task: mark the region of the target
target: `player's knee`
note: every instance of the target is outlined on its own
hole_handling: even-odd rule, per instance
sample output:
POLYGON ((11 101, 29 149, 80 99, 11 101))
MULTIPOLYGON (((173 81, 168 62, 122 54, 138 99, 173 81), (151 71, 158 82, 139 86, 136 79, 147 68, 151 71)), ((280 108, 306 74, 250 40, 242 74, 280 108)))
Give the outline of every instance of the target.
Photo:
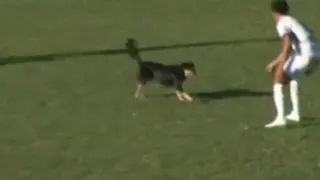
POLYGON ((290 84, 288 83, 292 80, 292 76, 289 74, 285 72, 284 72, 280 74, 279 73, 275 75, 273 80, 275 84, 281 84, 285 85, 290 84))

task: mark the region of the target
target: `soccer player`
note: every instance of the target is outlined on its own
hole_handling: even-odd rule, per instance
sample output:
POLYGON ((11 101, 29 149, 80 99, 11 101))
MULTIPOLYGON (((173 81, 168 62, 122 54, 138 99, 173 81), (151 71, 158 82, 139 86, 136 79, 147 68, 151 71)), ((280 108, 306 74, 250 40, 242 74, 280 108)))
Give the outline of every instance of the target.
POLYGON ((310 29, 293 17, 289 15, 289 4, 284 0, 271 0, 271 6, 272 16, 276 23, 276 28, 279 36, 282 40, 282 47, 281 52, 277 58, 266 66, 266 70, 273 73, 274 77, 273 91, 274 103, 277 111, 277 115, 274 121, 264 126, 268 128, 285 126, 288 120, 296 122, 300 122, 299 95, 299 80, 302 75, 311 73, 317 65, 320 60, 320 48, 314 35, 310 30, 310 29), (286 117, 284 113, 284 105, 283 86, 289 83, 290 89, 290 94, 292 106, 292 111, 286 117))

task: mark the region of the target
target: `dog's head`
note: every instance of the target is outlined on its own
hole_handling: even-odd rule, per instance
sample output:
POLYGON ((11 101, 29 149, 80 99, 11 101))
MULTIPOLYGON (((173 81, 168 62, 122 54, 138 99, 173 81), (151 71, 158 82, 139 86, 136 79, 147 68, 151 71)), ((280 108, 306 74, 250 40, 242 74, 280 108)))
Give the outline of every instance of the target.
POLYGON ((139 56, 138 44, 137 40, 136 40, 132 38, 128 38, 126 44, 126 48, 129 55, 133 58, 135 58, 139 56))
POLYGON ((183 68, 185 76, 188 77, 197 75, 196 74, 196 68, 193 62, 183 62, 185 63, 181 63, 180 66, 183 68))

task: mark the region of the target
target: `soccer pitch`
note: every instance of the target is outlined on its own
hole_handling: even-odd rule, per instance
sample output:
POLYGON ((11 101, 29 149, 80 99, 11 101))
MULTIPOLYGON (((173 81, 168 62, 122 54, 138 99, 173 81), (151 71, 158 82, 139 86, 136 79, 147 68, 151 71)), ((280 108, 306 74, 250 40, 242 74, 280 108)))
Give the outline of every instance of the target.
MULTIPOLYGON (((0 64, 0 83, 0 180, 221 180, 320 180, 320 123, 319 72, 303 81, 301 96, 303 119, 301 124, 287 128, 265 129, 264 125, 272 120, 275 114, 271 94, 272 89, 270 75, 265 72, 265 65, 278 54, 280 45, 270 13, 268 1, 246 0, 165 0, 158 1, 133 0, 0 0, 0 64), (137 38, 142 49, 143 59, 169 64, 184 61, 193 61, 197 68, 197 76, 187 81, 185 88, 196 100, 192 103, 179 102, 169 89, 151 85, 145 88, 146 100, 136 100, 133 96, 136 84, 135 77, 138 66, 124 52, 124 44, 127 37, 137 38)), ((309 24, 320 38, 320 0, 289 0, 293 15, 309 24)))

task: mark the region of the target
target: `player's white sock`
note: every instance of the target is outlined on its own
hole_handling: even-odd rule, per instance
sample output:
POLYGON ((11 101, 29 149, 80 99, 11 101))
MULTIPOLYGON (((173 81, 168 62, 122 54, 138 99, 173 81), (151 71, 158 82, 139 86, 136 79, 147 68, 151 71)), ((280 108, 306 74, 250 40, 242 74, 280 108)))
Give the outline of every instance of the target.
POLYGON ((280 127, 281 127, 286 125, 286 121, 284 117, 284 101, 283 90, 283 86, 284 85, 277 83, 273 85, 273 91, 274 103, 277 111, 277 115, 276 119, 272 122, 264 126, 267 128, 280 127))
POLYGON ((290 83, 290 94, 292 106, 292 110, 290 114, 286 117, 287 119, 292 120, 298 121, 300 120, 300 116, 299 99, 299 84, 297 80, 291 80, 290 83))
POLYGON ((273 93, 274 101, 277 112, 277 119, 282 120, 284 119, 284 102, 283 89, 283 85, 279 83, 277 83, 273 85, 273 93))

